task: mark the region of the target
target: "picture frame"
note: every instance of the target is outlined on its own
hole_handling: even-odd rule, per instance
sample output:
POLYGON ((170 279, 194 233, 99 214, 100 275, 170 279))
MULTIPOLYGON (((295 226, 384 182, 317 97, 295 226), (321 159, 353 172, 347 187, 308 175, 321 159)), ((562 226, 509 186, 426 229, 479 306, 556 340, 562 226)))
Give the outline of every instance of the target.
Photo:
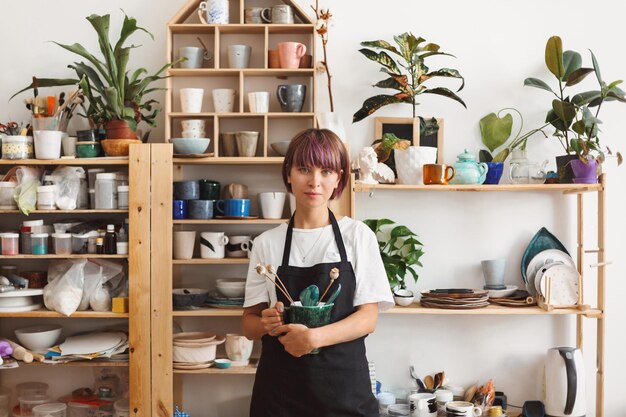
MULTIPOLYGON (((393 133, 400 138, 410 140, 413 146, 428 146, 437 148, 437 164, 444 163, 444 146, 443 142, 444 118, 436 118, 439 128, 438 133, 424 137, 420 137, 420 127, 419 118, 380 117, 375 117, 375 139, 381 139, 384 133, 393 133)), ((432 117, 424 117, 424 119, 429 119, 432 117)))

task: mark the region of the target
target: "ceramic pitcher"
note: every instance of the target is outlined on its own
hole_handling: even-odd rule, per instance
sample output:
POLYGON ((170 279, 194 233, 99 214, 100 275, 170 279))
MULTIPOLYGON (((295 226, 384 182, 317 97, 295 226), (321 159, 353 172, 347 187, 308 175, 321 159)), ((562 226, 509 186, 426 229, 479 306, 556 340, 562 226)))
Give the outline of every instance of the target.
POLYGON ((455 171, 456 173, 454 177, 451 181, 451 184, 480 184, 484 183, 488 171, 488 167, 486 163, 477 163, 475 156, 466 149, 463 152, 457 156, 457 161, 454 165, 455 171))

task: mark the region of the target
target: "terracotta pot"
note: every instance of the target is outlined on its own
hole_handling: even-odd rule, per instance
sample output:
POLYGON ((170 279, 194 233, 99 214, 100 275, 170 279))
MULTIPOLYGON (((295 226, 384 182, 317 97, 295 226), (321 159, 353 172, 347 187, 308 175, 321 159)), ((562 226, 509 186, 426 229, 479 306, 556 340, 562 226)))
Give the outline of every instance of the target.
POLYGON ((105 125, 106 134, 108 139, 138 139, 136 133, 129 126, 128 122, 120 119, 108 121, 105 125))
POLYGON ((142 144, 141 140, 135 139, 104 139, 100 142, 107 156, 111 157, 116 156, 129 156, 129 146, 132 144, 142 144))

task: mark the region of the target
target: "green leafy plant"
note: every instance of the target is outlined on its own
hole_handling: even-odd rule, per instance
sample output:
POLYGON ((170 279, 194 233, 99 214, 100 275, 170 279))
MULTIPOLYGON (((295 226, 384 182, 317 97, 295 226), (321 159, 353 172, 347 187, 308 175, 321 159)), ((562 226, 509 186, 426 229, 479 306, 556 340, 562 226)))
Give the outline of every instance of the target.
POLYGON ((479 158, 481 162, 505 162, 512 151, 517 148, 525 150, 529 138, 536 133, 541 132, 546 136, 542 129, 550 124, 546 124, 540 128, 532 130, 524 134, 521 133, 523 129, 523 116, 516 108, 505 108, 500 110, 497 114, 493 112, 481 118, 479 123, 482 142, 489 150, 481 150, 479 154, 479 158), (501 117, 501 114, 507 110, 513 110, 520 118, 520 126, 518 131, 514 138, 511 138, 513 123, 513 117, 511 113, 507 113, 501 117), (493 155, 495 151, 504 146, 497 154, 493 155))
MULTIPOLYGON (((552 36, 547 41, 545 51, 545 62, 548 69, 555 77, 558 83, 558 88, 556 92, 545 82, 536 78, 528 78, 523 82, 527 86, 538 88, 552 93, 555 97, 547 114, 545 122, 551 124, 555 129, 553 136, 557 137, 567 154, 575 153, 581 160, 586 161, 597 155, 596 159, 600 161, 604 160, 605 152, 600 143, 598 135, 600 131, 598 125, 602 123, 598 116, 603 103, 613 101, 626 102, 625 92, 618 87, 622 80, 617 80, 607 84, 602 78, 598 62, 591 50, 592 67, 582 67, 582 56, 577 52, 569 50, 563 52, 562 39, 557 36, 552 36), (577 85, 591 73, 595 74, 598 84, 598 89, 585 91, 572 95, 568 88, 577 85)), ((621 162, 621 156, 618 152, 618 162, 621 162)), ((606 148, 606 153, 611 154, 610 149, 606 148)))
MULTIPOLYGON (((126 40, 137 31, 144 32, 154 39, 152 33, 137 25, 136 19, 125 15, 119 38, 114 45, 109 38, 110 14, 102 16, 93 14, 86 18, 96 32, 102 57, 98 57, 89 52, 80 43, 68 44, 54 43, 86 60, 67 65, 76 73, 77 79, 60 79, 38 78, 38 87, 48 87, 78 85, 89 102, 84 116, 97 126, 112 120, 126 120, 133 131, 141 120, 155 127, 155 118, 162 109, 154 107, 159 101, 152 99, 146 99, 145 95, 163 89, 150 87, 153 82, 167 77, 161 75, 178 61, 164 65, 154 75, 148 75, 146 68, 139 68, 131 73, 127 68, 131 50, 138 47, 137 45, 126 46, 126 40)), ((33 83, 14 95, 33 88, 33 83)))
POLYGON ((416 283, 419 277, 414 268, 417 266, 422 267, 420 259, 423 254, 423 244, 416 239, 417 235, 411 231, 408 227, 401 225, 397 225, 389 230, 390 226, 397 223, 389 219, 384 218, 380 219, 368 219, 363 222, 376 234, 382 259, 389 283, 393 291, 398 288, 402 289, 406 288, 406 277, 409 273, 416 283))
POLYGON ((464 80, 458 70, 447 68, 431 70, 425 64, 425 60, 430 57, 440 55, 454 56, 440 51, 440 46, 433 43, 426 43, 425 39, 416 37, 411 33, 407 32, 393 37, 397 47, 386 41, 381 40, 361 42, 361 46, 366 47, 359 50, 365 57, 382 65, 381 71, 388 75, 389 77, 375 84, 374 87, 397 90, 396 94, 382 94, 374 96, 365 100, 361 108, 353 116, 353 122, 359 122, 385 105, 400 103, 410 104, 413 109, 413 117, 416 117, 417 97, 423 94, 431 94, 443 96, 454 100, 466 107, 465 103, 456 93, 445 87, 435 87, 429 88, 424 84, 430 79, 440 77, 461 79, 461 85, 457 92, 464 88, 464 80))

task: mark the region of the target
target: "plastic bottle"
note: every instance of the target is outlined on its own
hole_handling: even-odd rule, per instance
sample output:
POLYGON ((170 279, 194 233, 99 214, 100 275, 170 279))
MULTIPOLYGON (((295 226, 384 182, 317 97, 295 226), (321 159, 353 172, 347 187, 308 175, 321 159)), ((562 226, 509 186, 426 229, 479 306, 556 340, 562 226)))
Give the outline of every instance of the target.
POLYGON ((125 254, 123 255, 128 254, 128 236, 125 231, 123 227, 121 229, 120 227, 120 232, 118 233, 116 246, 117 250, 117 254, 121 254, 119 255, 125 254))
POLYGON ((115 231, 115 228, 113 224, 109 224, 107 227, 107 231, 104 238, 104 254, 116 254, 117 252, 116 245, 117 247, 117 235, 115 231))

